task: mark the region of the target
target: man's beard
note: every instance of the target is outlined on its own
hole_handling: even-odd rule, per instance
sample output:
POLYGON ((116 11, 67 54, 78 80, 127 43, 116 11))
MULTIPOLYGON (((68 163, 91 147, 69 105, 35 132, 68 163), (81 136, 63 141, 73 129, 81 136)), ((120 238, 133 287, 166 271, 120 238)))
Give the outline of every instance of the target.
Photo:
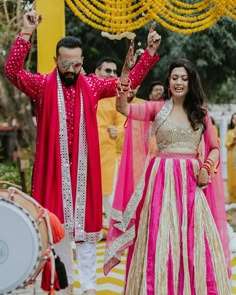
POLYGON ((79 74, 76 74, 71 72, 67 72, 63 73, 58 69, 59 75, 62 82, 65 87, 70 87, 71 85, 75 85, 76 82, 79 74))

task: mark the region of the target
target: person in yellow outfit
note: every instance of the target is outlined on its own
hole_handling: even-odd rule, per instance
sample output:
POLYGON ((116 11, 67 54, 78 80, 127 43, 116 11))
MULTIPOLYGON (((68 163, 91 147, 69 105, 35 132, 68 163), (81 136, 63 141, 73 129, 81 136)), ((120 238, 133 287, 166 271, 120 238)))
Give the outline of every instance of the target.
POLYGON ((149 91, 149 100, 155 101, 161 99, 163 95, 164 91, 164 83, 163 83, 160 81, 154 81, 153 83, 152 81, 149 91))
POLYGON ((226 137, 225 147, 227 148, 227 170, 228 176, 227 181, 228 195, 228 199, 230 203, 236 203, 236 113, 233 113, 231 119, 228 129, 226 137))
MULTIPOLYGON (((103 227, 106 229, 109 223, 111 211, 117 176, 117 173, 123 144, 125 116, 116 111, 116 102, 115 97, 113 98, 103 99, 99 101, 97 111, 97 116, 99 135, 100 156, 101 162, 102 184, 103 204, 104 212, 106 216, 103 227)), ((115 59, 108 57, 106 57, 97 62, 95 73, 98 77, 107 77, 111 78, 117 76, 117 65, 115 59)), ((144 101, 135 97, 139 87, 138 87, 130 92, 130 101, 135 102, 144 101)), ((104 239, 105 237, 105 230, 104 232, 104 239)))
MULTIPOLYGON (((103 204, 104 212, 107 218, 107 222, 110 218, 110 215, 113 197, 113 192, 116 181, 117 162, 116 159, 116 140, 119 132, 123 127, 123 115, 122 115, 116 111, 116 102, 114 97, 100 100, 98 104, 97 113, 97 118, 99 135, 100 157, 101 162, 102 184, 103 204)), ((106 77, 110 78, 117 77, 117 67, 116 60, 110 57, 105 57, 98 61, 96 65, 95 74, 99 77, 106 77)), ((105 225, 103 227, 107 228, 105 225)))

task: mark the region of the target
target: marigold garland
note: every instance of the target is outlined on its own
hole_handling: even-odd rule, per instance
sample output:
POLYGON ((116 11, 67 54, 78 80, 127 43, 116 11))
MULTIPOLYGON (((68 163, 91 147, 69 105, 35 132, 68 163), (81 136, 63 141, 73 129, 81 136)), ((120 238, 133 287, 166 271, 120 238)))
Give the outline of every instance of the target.
MULTIPOLYGON (((190 17, 184 17, 180 15, 172 13, 171 10, 171 5, 168 5, 167 0, 164 0, 164 1, 166 5, 161 11, 159 7, 158 6, 158 0, 156 0, 155 5, 155 9, 153 9, 151 13, 152 13, 153 18, 160 22, 162 25, 179 33, 185 33, 185 34, 190 32, 189 29, 193 32, 197 32, 198 31, 203 30, 217 22, 217 21, 221 16, 218 12, 218 8, 215 6, 210 7, 209 11, 203 13, 199 20, 196 16, 190 17)), ((185 11, 181 11, 181 13, 185 13, 185 11)))
POLYGON ((128 31, 133 31, 140 28, 154 19, 164 27, 172 31, 183 34, 189 34, 204 30, 215 24, 222 16, 226 15, 235 20, 236 18, 236 0, 200 0, 192 4, 186 3, 186 0, 136 0, 78 0, 65 0, 67 4, 76 16, 89 25, 99 30, 109 33, 120 35, 128 31))
POLYGON ((193 26, 199 26, 203 19, 209 18, 213 14, 214 14, 215 7, 205 7, 204 5, 204 10, 208 9, 207 11, 203 13, 198 15, 194 14, 189 16, 185 16, 186 14, 186 10, 179 10, 175 13, 171 11, 174 10, 174 7, 166 1, 165 6, 161 9, 158 5, 158 0, 154 0, 155 4, 153 11, 155 11, 156 14, 161 15, 165 18, 170 22, 172 22, 178 25, 179 25, 181 20, 183 27, 187 27, 192 25, 189 23, 193 23, 193 26), (174 21, 177 20, 179 21, 174 21), (199 20, 199 25, 198 23, 199 20))
POLYGON ((184 2, 177 0, 172 0, 172 2, 174 5, 188 9, 198 9, 199 7, 208 6, 213 2, 210 0, 203 0, 199 2, 197 2, 193 4, 184 3, 184 2))

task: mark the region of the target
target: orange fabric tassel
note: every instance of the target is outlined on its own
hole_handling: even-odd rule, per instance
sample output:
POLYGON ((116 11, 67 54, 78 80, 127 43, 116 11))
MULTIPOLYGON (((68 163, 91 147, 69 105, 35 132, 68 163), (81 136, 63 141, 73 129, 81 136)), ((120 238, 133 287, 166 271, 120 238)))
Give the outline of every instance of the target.
POLYGON ((51 212, 48 211, 48 214, 50 222, 52 232, 53 240, 54 243, 57 243, 63 239, 65 235, 65 231, 64 228, 61 223, 57 216, 51 212))
POLYGON ((47 294, 51 295, 55 295, 56 293, 55 289, 53 288, 51 288, 50 292, 47 294))

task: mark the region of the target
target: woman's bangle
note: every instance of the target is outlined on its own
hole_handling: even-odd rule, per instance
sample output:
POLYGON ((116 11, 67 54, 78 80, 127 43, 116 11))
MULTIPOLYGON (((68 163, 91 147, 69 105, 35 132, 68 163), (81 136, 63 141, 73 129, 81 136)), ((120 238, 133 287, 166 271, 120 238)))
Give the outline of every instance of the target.
POLYGON ((33 33, 25 32, 21 32, 18 34, 21 38, 24 34, 25 35, 31 36, 32 34, 33 33))
POLYGON ((209 159, 206 159, 205 163, 209 164, 210 166, 210 170, 211 172, 216 174, 217 173, 217 169, 216 165, 212 159, 208 158, 209 159))
POLYGON ((128 82, 122 82, 119 78, 117 81, 117 88, 116 90, 117 94, 117 98, 119 99, 122 97, 120 96, 126 93, 129 93, 131 89, 130 86, 131 83, 129 79, 128 78, 128 82))
POLYGON ((123 85, 124 86, 129 87, 131 83, 130 79, 129 78, 127 82, 121 81, 120 77, 119 79, 118 77, 117 83, 118 87, 121 87, 121 89, 123 85))
POLYGON ((212 160, 209 158, 205 160, 205 163, 207 163, 211 166, 215 165, 214 164, 213 160, 212 160))
POLYGON ((130 80, 127 81, 129 82, 123 82, 119 80, 120 85, 123 86, 127 86, 127 88, 130 84, 130 80))
POLYGON ((213 160, 209 159, 206 159, 202 166, 202 168, 205 168, 208 172, 208 174, 213 173, 217 173, 217 171, 215 163, 214 164, 213 160))

